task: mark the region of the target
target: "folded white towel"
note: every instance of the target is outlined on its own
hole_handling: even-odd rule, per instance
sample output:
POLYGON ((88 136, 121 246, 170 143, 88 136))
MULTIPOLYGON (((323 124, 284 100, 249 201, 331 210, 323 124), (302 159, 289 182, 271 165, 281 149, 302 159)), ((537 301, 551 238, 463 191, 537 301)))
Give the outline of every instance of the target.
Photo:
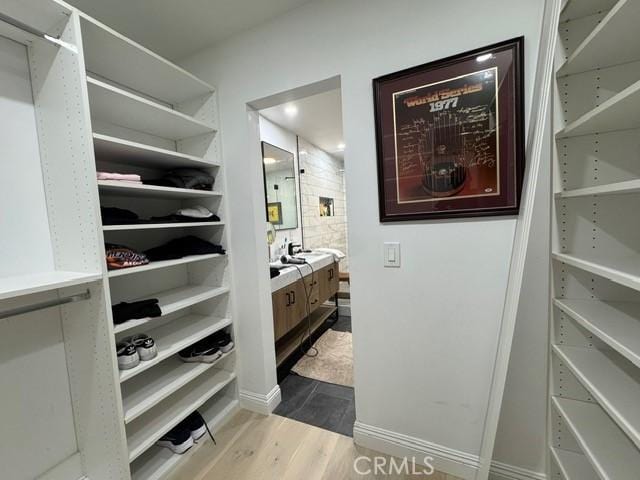
POLYGON ((329 248, 316 248, 318 249, 314 249, 314 251, 326 253, 331 254, 334 256, 335 261, 339 262, 342 259, 346 257, 346 254, 341 251, 337 249, 329 248))

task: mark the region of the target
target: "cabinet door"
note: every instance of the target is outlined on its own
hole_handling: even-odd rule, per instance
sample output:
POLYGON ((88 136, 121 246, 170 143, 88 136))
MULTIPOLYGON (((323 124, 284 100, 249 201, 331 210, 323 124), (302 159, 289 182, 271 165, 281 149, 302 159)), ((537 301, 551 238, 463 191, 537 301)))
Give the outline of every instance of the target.
POLYGON ((291 305, 289 306, 288 319, 288 331, 294 328, 299 324, 302 319, 306 318, 307 314, 306 296, 305 289, 302 279, 300 279, 287 287, 291 297, 291 305))
POLYGON ((339 286, 339 276, 338 265, 336 262, 325 267, 319 272, 320 302, 324 302, 337 293, 339 286))
POLYGON ((287 333, 289 326, 289 320, 292 302, 291 290, 288 286, 277 291, 272 294, 274 332, 275 340, 279 339, 287 333))
POLYGON ((309 304, 310 312, 314 311, 319 307, 320 303, 320 282, 321 272, 314 272, 314 275, 309 275, 305 277, 305 282, 307 290, 307 294, 309 295, 309 304))

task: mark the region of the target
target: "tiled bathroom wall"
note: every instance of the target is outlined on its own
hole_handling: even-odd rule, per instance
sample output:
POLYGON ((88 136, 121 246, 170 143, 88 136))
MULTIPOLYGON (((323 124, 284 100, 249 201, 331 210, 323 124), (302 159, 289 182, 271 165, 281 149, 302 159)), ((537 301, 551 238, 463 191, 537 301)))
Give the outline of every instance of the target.
POLYGON ((324 247, 338 249, 344 252, 347 256, 340 264, 340 271, 348 271, 348 256, 344 171, 344 162, 340 159, 332 156, 299 137, 299 156, 300 168, 306 172, 300 175, 303 232, 305 247, 311 249, 324 247), (320 197, 333 198, 334 216, 320 216, 320 197))

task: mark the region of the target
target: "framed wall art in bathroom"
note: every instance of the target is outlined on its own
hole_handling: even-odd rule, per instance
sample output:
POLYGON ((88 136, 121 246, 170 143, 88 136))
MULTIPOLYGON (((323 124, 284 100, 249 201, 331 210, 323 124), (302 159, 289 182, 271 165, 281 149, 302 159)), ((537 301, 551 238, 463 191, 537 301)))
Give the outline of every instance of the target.
POLYGON ((373 79, 377 151, 380 221, 385 222, 443 218, 518 214, 524 169, 523 68, 524 39, 521 37, 373 79))

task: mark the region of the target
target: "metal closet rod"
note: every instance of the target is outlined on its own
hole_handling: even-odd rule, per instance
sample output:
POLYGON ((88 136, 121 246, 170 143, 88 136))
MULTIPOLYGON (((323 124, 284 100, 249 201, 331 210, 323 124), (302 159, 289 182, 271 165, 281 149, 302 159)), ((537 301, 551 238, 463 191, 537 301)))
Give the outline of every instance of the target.
POLYGON ((84 293, 77 294, 53 300, 42 302, 0 312, 0 319, 3 319, 48 308, 81 301, 87 300, 91 298, 90 290, 87 289, 84 293))
POLYGON ((76 47, 61 40, 60 37, 54 37, 42 31, 28 25, 12 17, 6 15, 0 12, 0 21, 4 22, 30 34, 43 39, 57 46, 61 46, 77 53, 76 47))

